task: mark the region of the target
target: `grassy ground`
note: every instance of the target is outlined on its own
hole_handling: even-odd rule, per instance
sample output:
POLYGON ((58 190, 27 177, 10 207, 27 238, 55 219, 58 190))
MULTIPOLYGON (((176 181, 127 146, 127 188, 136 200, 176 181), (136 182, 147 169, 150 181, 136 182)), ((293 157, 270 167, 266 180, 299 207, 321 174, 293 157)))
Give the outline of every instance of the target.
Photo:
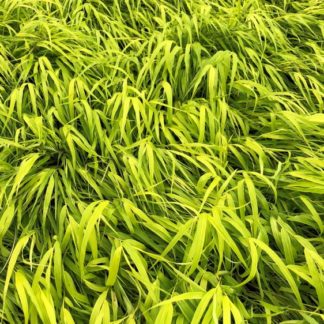
POLYGON ((324 4, 319 0, 105 0, 0 0, 0 323, 91 323, 178 323, 319 323, 324 320, 324 224, 324 162, 323 65, 324 4))

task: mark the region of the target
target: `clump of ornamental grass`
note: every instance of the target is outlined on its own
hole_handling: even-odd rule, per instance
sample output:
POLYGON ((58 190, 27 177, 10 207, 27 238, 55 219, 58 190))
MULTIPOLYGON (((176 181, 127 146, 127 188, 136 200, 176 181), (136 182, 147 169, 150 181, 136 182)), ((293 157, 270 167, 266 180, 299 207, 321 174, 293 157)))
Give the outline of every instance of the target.
POLYGON ((324 2, 318 0, 252 0, 231 1, 219 0, 109 0, 63 0, 0 0, 0 323, 92 323, 171 323, 319 323, 324 320, 324 241, 323 236, 324 194, 323 31, 324 2))

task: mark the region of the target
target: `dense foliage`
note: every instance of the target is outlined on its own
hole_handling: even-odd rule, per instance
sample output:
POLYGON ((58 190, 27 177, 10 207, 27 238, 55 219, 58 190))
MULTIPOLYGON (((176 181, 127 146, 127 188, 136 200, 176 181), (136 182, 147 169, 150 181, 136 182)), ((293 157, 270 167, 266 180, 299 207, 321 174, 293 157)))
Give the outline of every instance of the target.
POLYGON ((1 323, 130 323, 280 323, 319 323, 324 320, 324 224, 324 161, 323 66, 324 6, 322 0, 61 0, 0 0, 0 313, 1 323))

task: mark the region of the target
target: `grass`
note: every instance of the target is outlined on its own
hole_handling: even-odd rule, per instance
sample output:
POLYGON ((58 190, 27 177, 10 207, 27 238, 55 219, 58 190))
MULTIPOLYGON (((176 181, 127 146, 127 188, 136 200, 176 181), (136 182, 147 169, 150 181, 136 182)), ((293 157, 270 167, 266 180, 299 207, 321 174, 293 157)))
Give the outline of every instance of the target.
POLYGON ((319 0, 242 0, 238 1, 184 0, 161 1, 153 0, 63 0, 0 0, 0 323, 104 323, 203 323, 321 323, 324 319, 324 224, 324 105, 323 3, 319 0))

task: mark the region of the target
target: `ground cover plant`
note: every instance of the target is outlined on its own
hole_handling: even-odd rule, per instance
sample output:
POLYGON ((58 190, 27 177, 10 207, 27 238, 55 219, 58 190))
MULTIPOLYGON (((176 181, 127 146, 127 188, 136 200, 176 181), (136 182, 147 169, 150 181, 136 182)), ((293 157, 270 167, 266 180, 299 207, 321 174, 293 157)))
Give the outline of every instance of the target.
POLYGON ((324 203, 323 24, 324 4, 319 0, 91 0, 0 0, 0 323, 159 323, 320 323, 324 321, 324 255, 323 226, 324 203))

